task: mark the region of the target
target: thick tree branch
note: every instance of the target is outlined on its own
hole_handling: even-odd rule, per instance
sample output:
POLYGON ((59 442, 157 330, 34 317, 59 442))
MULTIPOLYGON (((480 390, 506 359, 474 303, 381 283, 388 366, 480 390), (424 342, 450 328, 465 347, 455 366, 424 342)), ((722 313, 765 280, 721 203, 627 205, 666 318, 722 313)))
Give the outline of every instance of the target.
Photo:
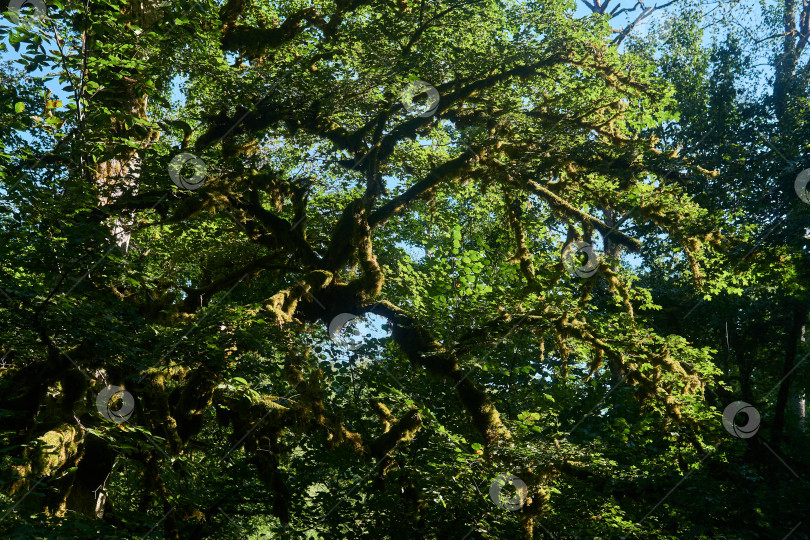
POLYGON ((630 237, 620 231, 616 231, 600 220, 572 206, 549 190, 533 181, 529 180, 522 184, 530 191, 546 201, 553 210, 563 217, 589 225, 595 228, 604 236, 608 234, 617 242, 622 244, 630 250, 637 253, 641 250, 641 243, 636 239, 630 237))

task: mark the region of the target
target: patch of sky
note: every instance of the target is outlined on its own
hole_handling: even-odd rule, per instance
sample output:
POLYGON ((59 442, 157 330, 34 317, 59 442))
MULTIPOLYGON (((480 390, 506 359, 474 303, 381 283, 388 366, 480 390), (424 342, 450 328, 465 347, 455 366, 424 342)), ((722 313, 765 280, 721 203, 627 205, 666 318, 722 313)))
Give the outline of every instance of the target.
POLYGON ((327 329, 329 337, 329 346, 322 347, 322 354, 326 360, 335 363, 343 363, 360 359, 371 360, 379 353, 379 347, 383 346, 383 341, 391 335, 390 323, 386 318, 372 311, 362 316, 356 316, 346 313, 337 315, 330 323, 327 329))

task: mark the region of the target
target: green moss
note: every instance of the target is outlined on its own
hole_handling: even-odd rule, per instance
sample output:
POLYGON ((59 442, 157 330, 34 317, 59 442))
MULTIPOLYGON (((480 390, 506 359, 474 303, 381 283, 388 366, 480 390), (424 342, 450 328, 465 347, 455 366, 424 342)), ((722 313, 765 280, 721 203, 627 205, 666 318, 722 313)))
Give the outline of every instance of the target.
POLYGON ((79 432, 75 427, 69 424, 62 424, 57 428, 42 435, 38 439, 43 445, 38 448, 32 460, 31 473, 37 476, 49 476, 60 468, 72 457, 78 452, 78 446, 79 432))

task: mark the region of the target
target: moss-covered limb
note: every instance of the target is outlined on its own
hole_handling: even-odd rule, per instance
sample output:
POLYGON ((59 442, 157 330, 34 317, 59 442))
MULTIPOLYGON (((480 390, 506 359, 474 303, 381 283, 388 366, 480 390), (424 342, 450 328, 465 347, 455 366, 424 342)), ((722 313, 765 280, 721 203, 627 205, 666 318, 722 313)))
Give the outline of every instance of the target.
POLYGON ((140 210, 147 210, 154 209, 162 218, 167 218, 170 207, 175 203, 178 197, 174 191, 170 190, 166 191, 151 191, 134 194, 132 193, 126 193, 108 202, 92 209, 93 217, 100 221, 113 216, 123 211, 140 210))
POLYGON ((351 243, 356 234, 355 230, 357 226, 357 217, 358 213, 363 211, 363 202, 361 198, 356 198, 345 207, 341 216, 332 231, 326 254, 324 256, 324 267, 330 271, 334 271, 343 266, 349 261, 355 248, 351 243))
POLYGON ((247 58, 257 58, 262 56, 269 50, 275 49, 291 41, 310 26, 323 26, 325 21, 323 17, 312 7, 305 7, 292 14, 279 26, 275 28, 260 28, 239 24, 234 21, 226 20, 222 30, 223 35, 221 43, 224 51, 236 52, 247 58), (306 25, 301 24, 306 21, 306 25))
POLYGON ((422 426, 422 420, 420 415, 418 409, 411 409, 382 434, 368 444, 368 451, 370 455, 376 459, 380 459, 384 456, 400 443, 411 440, 416 433, 422 426))
MULTIPOLYGON (((354 132, 350 132, 319 114, 319 108, 317 102, 308 110, 303 112, 285 108, 274 103, 263 107, 259 114, 252 118, 246 119, 241 125, 242 131, 260 131, 284 119, 292 129, 303 128, 316 136, 326 138, 340 149, 356 154, 361 151, 361 139, 372 132, 381 120, 385 120, 403 105, 396 103, 388 111, 382 111, 354 132)), ((437 87, 442 96, 437 114, 441 114, 452 107, 460 105, 475 94, 491 88, 512 78, 528 78, 539 75, 544 75, 546 69, 565 62, 563 56, 551 56, 527 65, 518 65, 507 68, 478 80, 456 80, 437 87)), ((377 163, 383 163, 388 159, 400 141, 416 137, 418 131, 434 120, 417 116, 408 120, 373 142, 373 149, 377 163)), ((229 129, 241 114, 235 118, 222 118, 198 139, 198 147, 204 146, 229 129)), ((357 164, 361 156, 356 156, 346 166, 365 173, 369 163, 357 164)), ((366 149, 364 153, 371 151, 366 149)))
MULTIPOLYGON (((637 386, 641 400, 660 402, 664 407, 664 416, 669 421, 692 423, 690 419, 682 415, 681 409, 682 401, 679 395, 688 394, 702 395, 705 383, 699 378, 695 370, 673 358, 669 346, 664 343, 652 346, 642 351, 631 350, 618 356, 618 363, 625 375, 628 382, 637 386), (643 370, 639 366, 644 363, 651 364, 653 369, 643 370)), ((626 344, 627 349, 632 349, 632 344, 626 344)))
POLYGON ((380 420, 383 426, 383 433, 388 432, 396 421, 390 411, 380 400, 372 399, 370 402, 371 407, 380 420))
POLYGON ((284 358, 284 364, 283 371, 285 379, 294 389, 305 380, 302 372, 303 362, 303 358, 293 352, 288 352, 284 358))
MULTIPOLYGON (((402 105, 398 101, 388 109, 380 112, 354 132, 350 132, 325 119, 314 116, 303 120, 298 120, 298 125, 318 136, 327 138, 339 148, 353 153, 356 157, 345 163, 346 167, 367 173, 372 162, 364 157, 373 152, 374 163, 383 163, 390 157, 399 142, 416 137, 418 132, 435 120, 419 116, 409 119, 383 136, 374 137, 371 150, 365 149, 365 156, 356 156, 361 149, 361 139, 371 134, 380 123, 389 119, 402 105)), ((563 62, 562 57, 552 56, 528 65, 519 65, 504 68, 478 80, 459 79, 436 87, 442 97, 435 115, 440 115, 454 107, 461 105, 472 96, 513 78, 529 78, 536 75, 543 75, 543 70, 563 62)))
MULTIPOLYGON (((689 212, 690 209, 673 198, 667 199, 656 193, 638 206, 634 211, 634 217, 638 216, 637 220, 643 220, 651 222, 674 235, 684 230, 685 223, 691 222, 695 216, 689 212)), ((712 241, 720 238, 708 227, 697 234, 704 237, 712 241)), ((689 245, 684 241, 680 241, 681 245, 689 245)), ((611 238, 615 236, 615 231, 611 234, 611 238)))
POLYGON ((11 472, 15 478, 8 478, 3 489, 11 494, 22 488, 29 489, 36 477, 60 475, 59 479, 49 485, 57 490, 43 501, 48 512, 63 515, 67 508, 81 512, 85 509, 72 507, 68 497, 71 493, 76 473, 62 474, 69 468, 81 463, 86 435, 80 425, 75 422, 74 414, 81 417, 89 385, 86 376, 71 365, 69 369, 47 371, 41 362, 34 362, 28 366, 20 368, 11 376, 4 372, 2 394, 5 398, 0 407, 16 413, 4 418, 4 428, 16 431, 17 435, 7 441, 12 444, 30 443, 34 439, 36 447, 22 449, 18 455, 28 463, 12 467, 11 472), (35 377, 36 383, 32 385, 28 381, 22 389, 6 385, 18 385, 28 376, 35 377), (30 409, 22 412, 16 406, 20 398, 30 409), (47 395, 55 388, 57 395, 56 400, 47 395), (47 431, 35 439, 37 433, 41 433, 44 427, 47 431))
POLYGON ((386 317, 393 323, 392 336, 400 348, 412 361, 426 369, 432 375, 455 382, 455 388, 463 405, 472 418, 473 424, 488 445, 494 443, 499 439, 512 437, 500 418, 499 412, 485 392, 476 387, 469 376, 461 370, 456 356, 450 351, 445 350, 426 329, 405 311, 385 300, 377 304, 375 311, 386 317))
POLYGON ((142 410, 147 420, 148 427, 152 432, 161 434, 167 440, 171 455, 177 455, 183 447, 183 441, 178 432, 177 422, 173 416, 168 399, 168 393, 165 385, 166 375, 162 370, 154 369, 147 373, 143 381, 143 390, 139 393, 144 403, 142 410))
POLYGON ((293 184, 292 187, 290 197, 292 201, 293 211, 292 221, 300 231, 300 235, 304 242, 307 242, 307 225, 306 214, 309 197, 310 182, 306 181, 301 183, 293 184))
POLYGON ((499 412, 486 393, 476 386, 466 372, 459 369, 448 374, 449 378, 456 383, 456 390, 463 404, 472 418, 473 425, 482 436, 488 446, 500 439, 511 439, 511 434, 501 420, 499 412))
POLYGON ((515 330, 520 325, 530 326, 533 331, 553 327, 554 317, 559 315, 551 304, 542 304, 529 313, 513 314, 503 311, 498 318, 491 320, 463 335, 458 339, 453 349, 453 353, 457 356, 467 354, 473 349, 479 347, 483 344, 497 342, 515 330))
POLYGON ((3 375, 0 379, 0 408, 14 413, 3 416, 3 430, 21 433, 33 430, 36 425, 37 412, 46 400, 48 388, 56 379, 59 375, 59 371, 51 371, 47 362, 38 361, 22 366, 13 364, 10 368, 4 370, 3 375))
MULTIPOLYGON (((536 76, 547 76, 547 71, 554 66, 564 64, 564 57, 555 55, 551 55, 541 60, 527 64, 522 64, 505 67, 477 80, 461 79, 454 80, 435 87, 442 97, 434 116, 439 117, 447 110, 461 105, 474 95, 515 78, 526 79, 536 76)), ((382 162, 389 158, 400 141, 410 139, 415 139, 419 131, 433 121, 433 117, 426 118, 418 116, 406 121, 394 128, 381 140, 377 157, 382 162)), ((400 103, 395 108, 403 107, 400 103)))
POLYGON ((571 317, 567 312, 552 321, 558 332, 563 338, 574 338, 588 344, 593 348, 608 351, 612 354, 619 354, 614 352, 615 347, 611 346, 606 338, 595 334, 593 328, 589 327, 586 321, 579 318, 571 317))
POLYGON ((81 431, 72 424, 63 423, 42 435, 37 440, 43 444, 32 452, 30 470, 34 476, 50 476, 62 467, 78 450, 78 446, 83 436, 81 431))
POLYGON ((213 395, 220 378, 220 374, 204 367, 200 367, 193 371, 188 383, 181 390, 178 402, 173 408, 173 416, 177 421, 177 432, 184 443, 201 431, 203 420, 203 413, 212 403, 213 395))
POLYGON ((249 0, 229 0, 219 9, 219 19, 223 26, 232 25, 237 19, 243 15, 245 10, 250 4, 249 0))
POLYGON ((73 479, 69 495, 66 500, 65 508, 95 518, 102 518, 107 507, 107 498, 103 489, 113 467, 115 458, 115 454, 107 442, 89 433, 83 441, 81 458, 77 462, 77 470, 73 479))
POLYGON ((305 292, 294 288, 283 289, 272 296, 263 301, 263 311, 268 313, 274 317, 278 324, 282 324, 291 322, 298 303, 305 292))
MULTIPOLYGON (((68 502, 74 494, 81 494, 76 488, 76 472, 70 470, 82 461, 83 454, 85 449, 82 440, 78 445, 77 452, 68 458, 61 467, 59 471, 52 473, 47 481, 48 488, 41 502, 42 509, 45 514, 60 517, 64 517, 68 510, 68 502)), ((94 501, 87 506, 94 507, 94 501)), ((92 512, 87 515, 95 517, 92 512)))
MULTIPOLYGON (((663 185, 654 190, 643 194, 643 200, 633 208, 631 213, 634 218, 652 222, 670 232, 682 231, 688 227, 695 230, 696 237, 717 246, 722 238, 710 222, 703 217, 698 206, 691 202, 682 202, 683 192, 682 188, 676 185, 663 185)), ((631 192, 639 183, 639 175, 646 173, 655 173, 661 178, 676 178, 670 172, 650 163, 646 156, 637 160, 631 157, 595 158, 588 156, 578 156, 575 163, 570 161, 570 156, 566 156, 567 163, 561 159, 547 160, 543 163, 543 168, 568 167, 569 176, 575 176, 582 171, 601 172, 610 177, 618 179, 620 191, 631 192)), ((592 190, 592 198, 612 202, 613 207, 606 214, 605 223, 612 238, 620 234, 613 228, 625 220, 616 221, 613 215, 617 211, 615 197, 611 192, 597 188, 592 190)), ((564 178, 557 182, 552 182, 542 185, 545 189, 560 197, 564 197, 574 184, 564 178)), ((672 166, 689 166, 685 160, 668 158, 658 161, 669 161, 672 166)), ((693 242, 697 239, 687 238, 678 242, 693 242)), ((616 246, 612 244, 612 252, 616 250, 616 246)))
POLYGON ((23 455, 29 462, 11 467, 12 473, 16 478, 9 482, 5 490, 12 497, 19 492, 24 492, 32 488, 35 482, 34 478, 48 477, 67 466, 78 455, 83 436, 83 432, 72 424, 68 423, 60 423, 38 437, 35 441, 36 446, 25 450, 23 455))
MULTIPOLYGON (((376 410, 383 420, 383 433, 375 439, 365 443, 360 434, 352 432, 343 425, 340 415, 326 409, 323 403, 322 375, 319 370, 314 370, 301 392, 301 398, 297 404, 289 409, 289 414, 281 425, 297 424, 310 431, 323 431, 326 435, 326 443, 328 448, 345 447, 363 456, 381 459, 400 443, 412 439, 414 435, 422 426, 422 420, 417 409, 409 410, 400 420, 395 420, 388 409, 380 402, 376 402, 376 410)), ((270 422, 271 429, 278 429, 275 424, 270 422)), ((259 439, 260 434, 254 438, 259 439)))
POLYGON ((683 242, 681 244, 690 266, 695 284, 698 288, 702 287, 704 277, 700 269, 700 266, 689 242, 683 242))
POLYGON ((619 67, 599 59, 590 54, 586 54, 578 58, 571 54, 566 61, 571 65, 591 71, 595 71, 601 74, 604 81, 609 86, 616 88, 622 88, 637 95, 650 93, 650 85, 634 78, 630 75, 626 73, 619 67))
MULTIPOLYGON (((305 110, 298 110, 276 103, 261 106, 259 112, 244 120, 240 126, 240 131, 261 131, 278 122, 285 121, 292 130, 303 128, 314 135, 326 138, 339 148, 355 155, 355 159, 349 160, 347 167, 365 172, 370 163, 359 164, 362 139, 370 134, 379 123, 390 117, 401 105, 397 103, 388 110, 380 112, 358 129, 351 132, 320 115, 320 104, 316 101, 305 110)), ((566 63, 570 55, 553 55, 530 64, 506 67, 478 80, 460 79, 436 87, 442 96, 437 114, 441 114, 462 104, 472 96, 513 78, 528 78, 544 75, 549 68, 566 63)), ((381 163, 387 160, 400 141, 415 137, 418 131, 431 122, 432 118, 415 117, 403 123, 381 138, 377 137, 373 142, 373 150, 377 162, 381 163)), ((243 113, 239 112, 235 118, 225 117, 219 119, 196 141, 198 151, 230 129, 243 113)), ((261 31, 254 28, 251 32, 261 31)), ((255 42, 249 45, 255 47, 255 42)))
POLYGON ((250 192, 248 199, 255 204, 267 204, 277 213, 282 213, 284 200, 292 196, 295 187, 292 181, 284 176, 284 173, 269 166, 264 166, 260 169, 250 169, 244 172, 240 171, 234 179, 244 185, 250 192), (266 198, 260 196, 260 193, 266 194, 266 198))
POLYGON ((562 124, 576 128, 586 132, 594 131, 602 135, 618 146, 636 139, 625 136, 613 129, 614 122, 625 115, 626 105, 617 99, 609 103, 604 103, 593 107, 574 116, 557 113, 551 109, 556 104, 553 98, 525 114, 529 117, 537 118, 544 124, 555 126, 562 124))
POLYGON ((243 0, 230 0, 220 13, 220 19, 223 23, 222 32, 222 48, 226 51, 236 52, 248 58, 256 58, 264 55, 269 50, 277 49, 283 45, 292 41, 303 32, 312 27, 318 28, 328 40, 335 35, 345 16, 363 5, 368 4, 370 0, 336 0, 336 8, 332 13, 322 14, 312 7, 305 7, 291 14, 276 28, 258 28, 239 24, 235 22, 242 10, 243 0))
MULTIPOLYGON (((661 141, 654 136, 644 139, 623 135, 613 124, 624 115, 626 105, 617 101, 590 110, 575 116, 558 113, 549 107, 554 100, 550 99, 543 105, 525 114, 553 131, 564 125, 583 134, 594 132, 605 138, 604 152, 594 151, 593 143, 588 141, 564 154, 556 153, 547 141, 512 144, 504 144, 502 148, 512 158, 516 160, 530 151, 540 158, 536 168, 540 170, 564 169, 573 174, 584 172, 592 173, 599 172, 611 177, 617 177, 625 183, 647 173, 681 182, 689 179, 696 172, 707 177, 716 177, 719 171, 709 171, 678 155, 679 148, 672 150, 660 150, 655 146, 661 141), (685 168, 688 172, 680 172, 685 168)), ((548 189, 558 195, 562 195, 561 188, 567 185, 562 183, 556 186, 546 185, 548 189)), ((515 139, 515 133, 509 133, 504 135, 505 140, 515 139)))
POLYGON ((323 403, 324 392, 323 385, 323 372, 319 369, 315 369, 310 372, 309 377, 303 387, 299 404, 295 409, 296 416, 301 424, 311 431, 320 431, 325 434, 327 448, 345 447, 359 455, 364 455, 364 444, 360 434, 352 432, 345 428, 339 415, 327 410, 323 403))
POLYGON ((298 253, 304 265, 311 268, 322 267, 322 261, 302 236, 300 230, 294 229, 288 221, 263 208, 260 204, 253 202, 249 203, 233 199, 234 207, 244 211, 259 222, 268 232, 276 249, 288 250, 293 249, 298 253))
POLYGON ((527 484, 527 498, 526 503, 520 512, 521 529, 524 540, 532 540, 536 538, 534 529, 539 517, 549 509, 550 491, 547 486, 540 482, 534 482, 530 480, 525 480, 527 484))
POLYGON ((389 411, 380 402, 377 411, 390 421, 384 425, 384 434, 366 444, 360 434, 352 432, 344 426, 341 416, 327 409, 324 404, 323 374, 317 369, 310 372, 306 380, 300 372, 300 360, 290 364, 291 382, 299 392, 299 397, 294 405, 287 407, 279 405, 273 396, 263 396, 257 400, 227 389, 220 388, 214 391, 214 402, 218 407, 218 419, 221 424, 232 423, 234 443, 246 433, 243 443, 246 451, 250 453, 256 452, 261 440, 269 436, 273 441, 284 427, 297 426, 309 433, 320 431, 325 434, 327 448, 345 447, 363 456, 381 457, 400 441, 409 440, 422 424, 417 411, 411 411, 398 421, 394 420, 389 411), (261 419, 261 425, 248 425, 261 419))
POLYGON ((287 425, 291 424, 293 420, 291 408, 279 405, 277 396, 263 396, 253 399, 246 395, 235 390, 224 388, 218 388, 213 391, 212 403, 221 410, 218 417, 221 423, 231 422, 233 429, 231 436, 235 444, 244 435, 250 433, 242 442, 248 449, 255 449, 260 435, 268 430, 278 430, 287 425))
POLYGON ((379 158, 380 151, 386 124, 386 117, 380 117, 377 124, 374 128, 372 136, 373 143, 367 154, 364 170, 366 181, 366 188, 363 195, 363 207, 368 211, 374 204, 377 198, 385 191, 383 176, 380 171, 381 160, 379 158))
POLYGON ((611 148, 610 157, 606 158, 594 153, 592 148, 584 145, 576 155, 576 162, 579 166, 577 170, 585 170, 591 172, 599 172, 615 175, 617 171, 627 178, 647 173, 651 173, 662 179, 669 179, 671 183, 679 183, 688 182, 697 173, 704 177, 711 178, 718 176, 719 172, 715 170, 709 171, 687 159, 676 155, 679 149, 664 151, 648 146, 652 142, 658 143, 657 139, 646 140, 642 139, 633 139, 624 144, 624 151, 616 156, 616 147, 611 148), (679 169, 686 169, 685 173, 679 169))
POLYGON ((316 313, 320 315, 312 315, 313 321, 323 315, 323 310, 318 303, 322 300, 316 300, 315 295, 321 296, 321 291, 333 282, 333 273, 320 270, 315 270, 306 275, 303 280, 289 289, 284 289, 263 301, 263 309, 273 315, 279 324, 292 322, 294 313, 298 310, 302 310, 308 313, 316 313), (311 309, 317 305, 317 310, 311 309))
POLYGON ((291 514, 290 510, 291 504, 290 500, 291 495, 279 468, 279 458, 281 451, 278 442, 278 433, 274 432, 261 440, 267 448, 251 453, 249 460, 258 470, 260 479, 271 487, 273 491, 272 514, 279 519, 281 523, 286 524, 290 522, 291 514))
POLYGON ((293 406, 287 407, 278 404, 275 396, 263 396, 255 400, 231 390, 219 388, 214 392, 214 402, 218 408, 218 420, 222 426, 230 422, 233 428, 231 438, 233 443, 244 447, 247 453, 257 452, 261 440, 287 427, 297 426, 309 434, 320 432, 324 434, 327 448, 344 447, 360 455, 365 455, 367 451, 361 436, 347 429, 343 424, 340 415, 328 410, 323 403, 322 373, 318 370, 313 370, 306 379, 295 385, 300 391, 299 397, 293 406))
POLYGON ((373 247, 371 237, 371 229, 367 220, 367 213, 366 209, 357 208, 359 210, 355 215, 355 222, 353 244, 356 245, 358 257, 362 271, 362 276, 357 280, 357 286, 363 298, 369 300, 374 298, 381 292, 384 281, 384 275, 373 251, 373 247))
POLYGON ((621 297, 623 305, 632 319, 634 319, 634 310, 630 300, 629 287, 623 283, 621 281, 616 273, 607 265, 603 264, 599 269, 600 273, 605 276, 608 282, 608 290, 612 293, 617 294, 621 297))
POLYGON ((440 165, 429 172, 425 177, 414 184, 401 194, 387 202, 373 212, 369 218, 369 225, 373 228, 389 219, 407 207, 414 201, 429 194, 439 183, 456 181, 461 177, 463 170, 475 160, 475 151, 465 153, 440 165))
POLYGON ((535 270, 530 253, 526 245, 526 238, 520 218, 521 212, 519 206, 520 202, 512 198, 508 192, 504 192, 504 203, 506 214, 506 218, 512 230, 515 240, 515 253, 513 261, 518 262, 520 269, 527 281, 527 289, 540 293, 543 289, 537 279, 535 270))
POLYGON ((256 277, 265 270, 288 270, 293 271, 297 269, 287 265, 274 263, 278 257, 274 254, 260 257, 229 273, 224 276, 198 288, 183 287, 182 289, 187 295, 187 300, 183 303, 181 310, 188 313, 194 313, 201 305, 206 305, 213 294, 231 288, 242 280, 256 277), (204 297, 202 302, 200 296, 204 297))
POLYGON ((527 180, 523 185, 529 191, 546 201, 552 209, 565 218, 588 224, 600 232, 603 236, 610 233, 612 238, 626 247, 631 251, 637 253, 641 251, 641 243, 636 239, 628 236, 618 231, 614 230, 602 221, 574 207, 544 187, 531 180, 527 180))
POLYGON ((214 213, 226 209, 229 201, 226 195, 214 187, 208 189, 196 191, 182 198, 173 206, 173 210, 171 215, 160 224, 176 224, 196 218, 201 212, 205 211, 214 213))

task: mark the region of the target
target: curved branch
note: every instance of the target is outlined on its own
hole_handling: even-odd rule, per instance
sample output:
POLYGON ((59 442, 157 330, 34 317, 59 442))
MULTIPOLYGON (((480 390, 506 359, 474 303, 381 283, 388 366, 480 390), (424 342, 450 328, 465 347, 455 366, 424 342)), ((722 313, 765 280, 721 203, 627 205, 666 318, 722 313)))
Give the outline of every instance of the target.
POLYGON ((641 244, 637 239, 630 237, 625 234, 615 230, 600 220, 572 206, 549 190, 533 181, 529 180, 523 185, 530 191, 546 201, 553 210, 566 217, 594 227, 604 236, 610 234, 614 241, 623 245, 633 252, 640 252, 641 248, 641 244))
POLYGON ((453 351, 447 350, 433 337, 429 331, 405 311, 386 301, 377 304, 360 307, 354 312, 362 313, 374 310, 392 321, 392 337, 401 349, 410 359, 423 367, 432 374, 455 382, 455 389, 465 408, 472 418, 472 423, 489 446, 501 439, 511 439, 511 434, 501 420, 499 412, 486 393, 478 388, 461 368, 453 351))
POLYGON ((373 212, 369 219, 369 225, 373 228, 389 219, 418 198, 423 196, 444 181, 453 181, 460 178, 462 170, 474 160, 476 152, 472 151, 461 155, 433 169, 425 177, 408 188, 405 192, 389 201, 373 212))

